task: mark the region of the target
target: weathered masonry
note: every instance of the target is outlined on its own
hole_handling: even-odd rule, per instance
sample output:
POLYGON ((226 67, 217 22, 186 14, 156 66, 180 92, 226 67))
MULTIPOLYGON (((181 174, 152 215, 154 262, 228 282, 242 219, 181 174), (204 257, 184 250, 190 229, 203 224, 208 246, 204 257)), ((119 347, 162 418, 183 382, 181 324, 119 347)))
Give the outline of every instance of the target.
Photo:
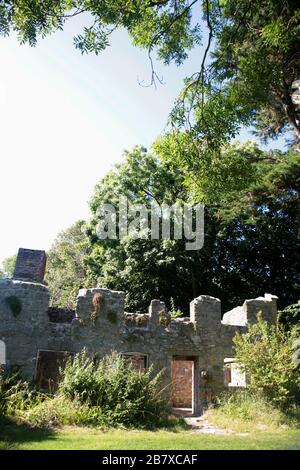
POLYGON ((0 362, 8 368, 15 366, 20 367, 24 378, 37 380, 40 385, 49 388, 54 387, 60 364, 69 356, 86 348, 89 353, 100 357, 115 352, 119 353, 141 370, 153 365, 154 371, 165 370, 163 381, 174 407, 185 408, 196 414, 206 407, 212 397, 224 389, 224 386, 243 386, 243 380, 235 369, 232 347, 232 339, 237 331, 245 332, 249 323, 255 322, 259 312, 267 322, 275 322, 277 309, 275 296, 267 294, 256 299, 246 300, 243 305, 224 314, 221 321, 221 300, 203 294, 190 303, 190 316, 185 318, 172 318, 166 310, 165 304, 159 300, 152 300, 148 312, 143 314, 124 313, 124 293, 98 288, 79 290, 76 311, 64 309, 49 308, 49 292, 41 277, 44 271, 44 255, 40 252, 36 253, 32 250, 21 250, 17 262, 14 279, 0 279, 0 362), (224 363, 226 372, 224 377, 224 363))

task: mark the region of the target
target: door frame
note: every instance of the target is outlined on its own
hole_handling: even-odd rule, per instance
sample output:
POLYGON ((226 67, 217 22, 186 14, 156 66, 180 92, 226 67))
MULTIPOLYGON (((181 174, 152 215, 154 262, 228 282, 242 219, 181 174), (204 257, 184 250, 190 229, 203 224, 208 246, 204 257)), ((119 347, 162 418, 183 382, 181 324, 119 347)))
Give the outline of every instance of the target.
POLYGON ((199 356, 192 355, 188 354, 173 354, 171 361, 171 371, 172 369, 172 365, 173 361, 180 360, 185 360, 192 361, 193 364, 192 369, 192 416, 198 416, 201 410, 200 403, 200 391, 199 386, 200 388, 199 373, 199 356))

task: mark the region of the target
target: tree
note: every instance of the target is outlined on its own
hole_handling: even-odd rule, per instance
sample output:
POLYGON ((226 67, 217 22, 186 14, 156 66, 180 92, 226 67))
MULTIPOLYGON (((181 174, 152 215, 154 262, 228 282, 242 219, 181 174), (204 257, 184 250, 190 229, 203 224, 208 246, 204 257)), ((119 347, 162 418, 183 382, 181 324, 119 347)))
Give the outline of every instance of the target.
POLYGON ((150 85, 161 81, 154 67, 153 53, 167 65, 172 61, 181 66, 192 48, 202 46, 201 38, 205 36, 202 58, 199 68, 190 76, 186 78, 184 87, 170 115, 169 128, 165 136, 156 143, 156 150, 165 158, 174 160, 184 173, 186 183, 202 202, 210 203, 211 197, 218 198, 220 185, 227 181, 223 174, 226 165, 225 174, 231 173, 230 180, 235 180, 234 186, 246 177, 241 160, 228 159, 228 146, 238 134, 242 126, 253 126, 257 134, 266 140, 292 131, 294 137, 293 144, 299 151, 300 133, 300 107, 292 100, 294 80, 300 77, 299 41, 300 23, 300 11, 297 0, 263 0, 256 2, 249 0, 127 0, 106 0, 102 2, 94 0, 49 0, 42 2, 35 0, 8 0, 0 4, 0 34, 6 35, 15 30, 21 43, 36 45, 38 38, 64 28, 65 22, 81 14, 87 19, 85 29, 73 39, 75 46, 83 53, 99 53, 109 45, 109 38, 116 28, 126 28, 134 46, 147 50, 151 67, 150 85), (204 186, 208 183, 211 189, 208 194, 204 186))
POLYGON ((288 329, 296 325, 300 325, 300 300, 294 304, 288 306, 280 312, 279 313, 279 321, 288 329))
POLYGON ((283 308, 299 299, 300 291, 300 277, 299 273, 300 257, 300 188, 299 184, 300 168, 297 155, 292 150, 284 155, 280 152, 264 152, 261 159, 254 163, 257 173, 257 180, 253 183, 249 192, 236 193, 236 198, 231 200, 223 206, 219 205, 215 209, 222 221, 222 226, 217 238, 216 257, 215 275, 220 283, 220 290, 231 294, 232 298, 237 300, 257 296, 257 292, 274 292, 279 298, 279 307, 283 308))
POLYGON ((13 275, 16 263, 17 255, 13 255, 13 256, 6 258, 3 262, 3 277, 13 278, 13 275))
POLYGON ((100 240, 97 234, 97 226, 102 216, 97 209, 106 203, 113 204, 118 214, 119 195, 126 196, 131 204, 144 204, 148 209, 152 202, 171 205, 177 202, 193 202, 194 195, 183 184, 183 174, 175 164, 162 159, 140 147, 125 153, 123 162, 113 168, 97 185, 90 203, 92 216, 87 223, 79 222, 61 234, 50 251, 46 276, 52 295, 51 305, 74 306, 79 287, 100 286, 124 291, 126 295, 126 310, 145 311, 153 297, 166 301, 167 306, 188 313, 188 303, 199 294, 207 293, 221 299, 224 312, 243 302, 247 298, 253 298, 268 292, 278 295, 280 309, 297 301, 300 295, 300 278, 299 274, 300 254, 299 168, 297 155, 292 151, 287 153, 258 151, 257 147, 246 144, 231 149, 237 161, 241 152, 249 176, 249 191, 236 187, 232 194, 220 184, 220 202, 205 208, 205 234, 204 245, 201 250, 189 251, 185 250, 185 240, 154 240, 129 236, 122 238, 100 240))
MULTIPOLYGON (((161 203, 172 204, 176 201, 193 201, 193 194, 182 186, 183 175, 175 165, 139 148, 125 154, 125 160, 100 181, 91 202, 92 218, 87 225, 87 230, 93 249, 87 260, 88 272, 92 277, 90 283, 125 291, 127 295, 126 302, 127 309, 144 311, 152 298, 162 298, 170 308, 170 298, 174 298, 175 305, 184 312, 188 312, 188 303, 199 294, 207 293, 220 298, 225 311, 243 302, 245 298, 252 298, 270 291, 278 295, 280 308, 296 301, 300 294, 299 262, 300 248, 299 176, 300 171, 294 151, 287 154, 259 151, 245 143, 245 149, 241 149, 245 158, 244 164, 249 166, 248 174, 253 175, 250 195, 239 188, 229 197, 226 188, 219 187, 222 203, 211 205, 205 209, 205 237, 203 249, 193 252, 186 251, 184 240, 162 240, 134 239, 129 236, 119 240, 99 240, 96 235, 96 227, 99 220, 98 206, 109 201, 117 207, 119 194, 127 196, 131 203, 143 203, 148 207, 154 199, 161 203)), ((237 151, 234 146, 231 151, 236 155, 237 151)))
POLYGON ((276 136, 290 126, 299 140, 300 134, 299 109, 292 101, 292 82, 299 77, 299 27, 300 11, 297 0, 263 0, 256 2, 249 0, 127 0, 107 0, 103 2, 92 0, 50 0, 44 1, 8 0, 0 5, 0 33, 7 36, 11 30, 16 31, 20 41, 35 45, 39 36, 43 36, 64 28, 65 22, 80 14, 86 18, 86 25, 81 33, 74 38, 74 45, 83 53, 98 53, 107 47, 110 36, 116 28, 126 28, 134 45, 147 49, 152 69, 150 84, 160 79, 153 66, 152 54, 155 50, 158 58, 168 64, 173 60, 178 66, 187 58, 190 48, 201 45, 201 36, 207 32, 203 55, 199 69, 186 80, 185 86, 172 115, 172 122, 179 128, 188 129, 188 134, 202 142, 199 158, 205 153, 220 149, 221 145, 228 142, 238 131, 240 125, 255 124, 263 137, 276 136))
POLYGON ((129 235, 120 239, 113 239, 99 240, 96 234, 96 228, 99 221, 98 208, 106 203, 113 204, 118 209, 119 196, 126 196, 130 204, 143 204, 149 209, 153 200, 159 205, 163 204, 171 205, 177 202, 188 201, 189 197, 182 184, 182 174, 167 163, 162 162, 154 155, 147 153, 146 149, 137 146, 130 152, 125 152, 124 162, 118 165, 106 176, 97 185, 90 204, 93 216, 88 225, 87 232, 93 246, 93 250, 87 261, 88 273, 96 284, 106 287, 125 291, 127 295, 125 308, 135 310, 145 310, 153 298, 159 297, 170 306, 170 300, 172 296, 176 306, 186 311, 188 302, 196 295, 198 287, 197 274, 199 270, 199 253, 185 251, 185 240, 154 240, 141 238, 137 239, 129 235))
POLYGON ((86 282, 87 276, 85 264, 86 257, 90 254, 91 250, 89 242, 83 230, 84 225, 84 221, 78 221, 72 226, 59 234, 53 245, 47 254, 47 260, 46 279, 51 295, 50 306, 56 306, 73 308, 76 303, 76 299, 79 289, 86 286, 86 282))

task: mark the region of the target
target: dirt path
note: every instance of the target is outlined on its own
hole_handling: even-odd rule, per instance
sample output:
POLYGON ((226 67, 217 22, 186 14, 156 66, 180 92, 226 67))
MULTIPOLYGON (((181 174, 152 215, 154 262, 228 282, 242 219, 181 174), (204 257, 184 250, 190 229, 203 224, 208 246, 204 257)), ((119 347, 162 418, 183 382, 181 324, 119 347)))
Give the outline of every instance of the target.
POLYGON ((198 432, 203 434, 222 435, 230 435, 234 434, 240 436, 246 436, 249 434, 247 433, 237 433, 230 429, 221 429, 209 423, 204 413, 204 415, 197 417, 186 417, 184 418, 189 427, 195 432, 198 432))
POLYGON ((186 417, 184 418, 189 427, 194 431, 199 432, 204 434, 225 435, 230 434, 232 431, 217 428, 217 427, 209 423, 205 417, 205 415, 198 417, 186 417))

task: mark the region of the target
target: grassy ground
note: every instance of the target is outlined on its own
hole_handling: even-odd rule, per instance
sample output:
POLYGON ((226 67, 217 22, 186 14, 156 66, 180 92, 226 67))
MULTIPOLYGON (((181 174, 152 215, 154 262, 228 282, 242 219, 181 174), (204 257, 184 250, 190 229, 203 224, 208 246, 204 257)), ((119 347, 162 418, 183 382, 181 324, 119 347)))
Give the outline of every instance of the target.
POLYGON ((300 450, 300 431, 258 432, 241 436, 237 435, 227 435, 223 436, 207 435, 192 431, 179 431, 175 432, 165 431, 136 431, 114 430, 102 431, 89 428, 83 428, 70 426, 55 430, 47 430, 31 429, 11 423, 9 424, 1 424, 0 435, 0 449, 33 450, 77 450, 81 449, 88 450, 132 450, 144 449, 149 450, 181 450, 234 449, 249 450, 270 449, 283 449, 300 450))
POLYGON ((253 395, 249 393, 241 392, 228 397, 224 396, 219 406, 211 409, 207 412, 205 416, 209 423, 221 429, 229 429, 237 433, 245 433, 264 432, 268 433, 288 431, 300 431, 300 406, 291 406, 284 411, 274 407, 273 405, 260 397, 253 395))

